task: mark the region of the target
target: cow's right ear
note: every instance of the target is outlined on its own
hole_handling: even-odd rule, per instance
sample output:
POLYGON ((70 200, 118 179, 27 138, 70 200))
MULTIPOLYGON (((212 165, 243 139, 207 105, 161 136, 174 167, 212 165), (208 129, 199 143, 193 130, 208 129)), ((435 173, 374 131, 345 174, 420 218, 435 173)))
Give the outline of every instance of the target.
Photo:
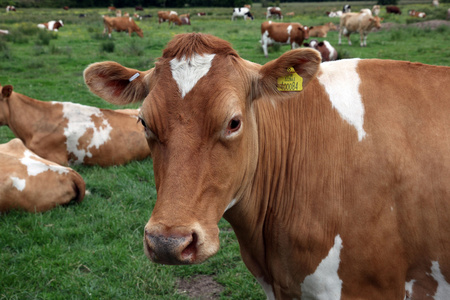
POLYGON ((1 91, 3 98, 7 98, 11 95, 13 90, 13 86, 11 85, 7 85, 2 88, 2 93, 1 91))
POLYGON ((84 71, 84 80, 90 91, 107 101, 114 104, 122 105, 137 102, 142 102, 148 94, 150 90, 151 75, 153 74, 153 68, 145 72, 139 71, 135 69, 127 68, 115 62, 108 61, 89 65, 84 71))
POLYGON ((278 58, 267 63, 259 69, 259 77, 257 87, 256 86, 257 91, 254 95, 257 97, 262 96, 285 95, 292 93, 293 92, 280 92, 278 89, 278 79, 290 75, 291 73, 288 69, 293 68, 298 75, 302 78, 302 88, 304 88, 316 75, 319 70, 321 59, 321 55, 317 50, 310 48, 303 48, 301 49, 292 50, 285 53, 278 58))

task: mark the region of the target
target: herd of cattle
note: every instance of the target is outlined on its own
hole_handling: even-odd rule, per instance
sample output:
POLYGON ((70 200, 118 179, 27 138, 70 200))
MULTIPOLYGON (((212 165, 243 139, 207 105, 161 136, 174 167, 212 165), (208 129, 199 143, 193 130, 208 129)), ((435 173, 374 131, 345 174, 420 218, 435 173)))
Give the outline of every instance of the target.
MULTIPOLYGON (((328 50, 327 54, 307 48, 295 49, 262 66, 241 58, 228 42, 208 34, 190 33, 177 35, 168 44, 154 68, 144 71, 128 68, 112 61, 93 63, 84 70, 84 80, 91 92, 113 104, 143 103, 139 110, 109 110, 62 102, 43 102, 15 92, 10 84, 0 88, 0 125, 8 125, 17 138, 0 147, 1 171, 0 212, 19 207, 31 211, 43 211, 70 201, 81 201, 85 193, 85 183, 77 173, 64 165, 80 163, 107 166, 152 156, 157 194, 157 201, 144 231, 144 251, 150 260, 164 264, 197 264, 213 256, 219 250, 219 220, 224 216, 232 226, 238 239, 243 261, 271 299, 447 299, 450 291, 450 95, 450 68, 399 61, 371 59, 348 59, 321 64, 336 57, 328 42, 309 41, 308 46, 328 50), (289 81, 296 87, 289 92, 279 92, 289 81), (177 88, 166 88, 169 81, 177 88)), ((263 52, 274 42, 286 43, 298 48, 315 28, 296 23, 265 21, 261 26, 263 52)), ((339 38, 359 31, 362 46, 366 45, 367 32, 381 23, 375 8, 352 13, 346 7, 340 18, 339 38)), ((313 33, 323 37, 334 27, 326 23, 313 33)), ((112 30, 118 25, 105 18, 112 30)))

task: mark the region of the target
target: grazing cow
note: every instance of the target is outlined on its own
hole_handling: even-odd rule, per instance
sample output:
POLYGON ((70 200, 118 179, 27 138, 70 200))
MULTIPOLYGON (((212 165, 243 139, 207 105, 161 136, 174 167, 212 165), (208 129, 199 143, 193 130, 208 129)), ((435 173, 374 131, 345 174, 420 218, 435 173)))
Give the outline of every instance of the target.
POLYGON ((356 32, 360 32, 360 46, 362 47, 367 46, 367 36, 372 28, 381 28, 381 23, 380 23, 383 19, 377 16, 372 16, 371 14, 365 13, 347 13, 342 15, 340 21, 339 39, 338 44, 341 45, 341 36, 342 34, 348 38, 348 44, 351 45, 350 34, 356 32))
POLYGON ((135 22, 131 17, 113 17, 103 16, 104 28, 103 34, 104 36, 107 31, 108 33, 109 38, 111 38, 111 33, 113 30, 119 32, 123 31, 127 31, 128 32, 130 37, 133 32, 135 32, 138 36, 142 38, 143 37, 143 33, 142 29, 138 27, 138 26, 135 22))
POLYGON ((135 10, 138 11, 144 11, 144 8, 142 6, 138 5, 139 6, 135 6, 135 10))
POLYGON ((332 22, 328 22, 328 23, 318 26, 313 26, 309 27, 309 36, 312 37, 326 37, 329 30, 337 30, 337 27, 332 22))
POLYGON ((8 126, 16 137, 20 138, 30 150, 42 157, 62 165, 78 164, 108 166, 124 164, 132 160, 142 160, 150 155, 144 132, 137 122, 137 109, 134 114, 129 111, 124 112, 98 108, 67 102, 43 102, 15 92, 10 84, 1 88, 0 101, 0 126, 8 126))
POLYGON ((268 57, 268 47, 274 43, 287 44, 291 45, 291 50, 301 46, 304 40, 309 38, 309 28, 299 23, 277 23, 270 21, 266 21, 261 24, 261 33, 262 35, 261 42, 265 57, 268 57))
POLYGON ((309 47, 317 50, 321 53, 322 62, 333 61, 337 59, 338 55, 338 53, 334 47, 327 41, 322 41, 320 42, 314 39, 309 42, 310 43, 306 43, 302 44, 306 47, 309 47))
POLYGON ((378 5, 374 5, 372 8, 372 13, 374 16, 378 16, 380 12, 380 6, 378 5))
POLYGON ((84 73, 91 91, 109 101, 121 104, 143 100, 140 115, 152 153, 157 201, 144 231, 144 249, 149 259, 162 264, 200 264, 219 250, 219 230, 217 224, 223 216, 231 224, 237 237, 244 262, 263 287, 268 299, 404 299, 407 294, 414 299, 446 299, 450 283, 450 113, 450 68, 398 61, 373 59, 348 59, 320 64, 319 52, 308 48, 292 50, 263 66, 243 59, 224 41, 212 36, 193 33, 177 36, 169 43, 153 69, 143 72, 131 89, 124 83, 136 70, 118 69, 116 64, 106 62, 90 65, 84 73), (282 93, 277 89, 295 90, 282 93))
POLYGON ((254 18, 252 14, 251 15, 250 9, 246 7, 241 7, 243 8, 234 8, 233 11, 231 19, 233 22, 236 17, 243 17, 245 21, 248 18, 250 18, 252 21, 254 18))
POLYGON ((282 12, 280 7, 269 7, 267 8, 266 19, 267 19, 275 15, 277 16, 277 18, 282 20, 283 18, 282 12))
POLYGON ((16 11, 16 10, 15 6, 6 6, 6 11, 7 13, 11 11, 16 11))
POLYGON ((182 22, 178 16, 178 13, 174 11, 158 11, 158 19, 159 25, 163 22, 169 21, 168 22, 170 27, 174 22, 177 25, 181 26, 182 24, 182 22))
POLYGON ((342 11, 343 13, 347 13, 351 12, 351 5, 347 4, 346 3, 343 7, 342 11))
POLYGON ((409 16, 421 18, 425 18, 426 17, 426 13, 425 12, 421 12, 413 10, 409 10, 408 15, 409 13, 409 16))
POLYGON ((42 29, 46 29, 52 31, 56 31, 56 33, 59 29, 60 28, 64 26, 63 21, 61 20, 57 21, 50 21, 46 23, 42 23, 37 25, 38 27, 42 29))
POLYGON ((181 14, 179 17, 182 23, 182 25, 191 25, 190 18, 190 14, 188 13, 186 14, 181 14))
POLYGON ((387 13, 400 14, 401 16, 401 11, 399 7, 395 6, 386 6, 386 11, 387 13))
POLYGON ((61 166, 55 163, 40 157, 25 147, 22 141, 16 138, 5 144, 0 145, 0 213, 4 213, 14 209, 19 209, 31 212, 43 212, 51 209, 59 205, 63 205, 72 202, 81 202, 85 194, 85 183, 80 174, 70 168, 61 166))

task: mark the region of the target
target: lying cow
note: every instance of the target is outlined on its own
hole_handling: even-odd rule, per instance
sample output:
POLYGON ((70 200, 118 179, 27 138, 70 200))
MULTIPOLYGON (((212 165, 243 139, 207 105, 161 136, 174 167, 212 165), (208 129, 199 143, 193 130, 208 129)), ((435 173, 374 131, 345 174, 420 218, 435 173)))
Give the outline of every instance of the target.
POLYGON ((329 12, 326 12, 327 16, 330 17, 341 17, 343 13, 341 12, 343 11, 333 11, 329 12))
POLYGON ((57 21, 50 21, 46 23, 42 23, 37 25, 38 27, 42 29, 46 29, 50 31, 58 31, 59 29, 60 28, 64 26, 63 21, 61 20, 57 21))
POLYGON ((348 38, 348 44, 351 45, 350 34, 356 32, 360 32, 360 46, 362 47, 367 46, 367 36, 372 28, 381 28, 381 22, 383 19, 377 16, 374 16, 370 13, 361 12, 359 13, 347 13, 342 15, 340 19, 340 27, 338 44, 341 45, 341 36, 342 34, 348 38))
POLYGON ((329 22, 323 25, 309 27, 309 36, 312 37, 327 37, 327 35, 328 31, 333 30, 337 30, 337 28, 335 24, 331 22, 329 22))
POLYGON ((0 126, 7 125, 16 136, 20 138, 30 150, 42 157, 62 165, 79 164, 107 166, 124 164, 132 160, 144 159, 150 155, 144 132, 137 122, 137 109, 133 113, 128 110, 124 112, 98 108, 67 102, 45 102, 33 99, 24 95, 14 92, 12 85, 7 85, 1 88, 0 101, 0 126))
POLYGON ((282 12, 280 7, 269 7, 267 8, 266 19, 273 17, 271 16, 277 16, 278 19, 282 20, 283 18, 282 12))
POLYGON ((409 13, 409 16, 413 17, 424 18, 426 17, 426 13, 425 12, 421 12, 413 10, 409 10, 408 15, 409 13))
POLYGON ((178 13, 174 11, 158 11, 158 19, 159 25, 164 22, 168 21, 170 27, 172 24, 173 23, 179 26, 182 25, 182 22, 178 16, 178 13))
POLYGON ((25 147, 22 141, 16 138, 5 144, 0 145, 0 214, 15 209, 21 209, 30 212, 41 212, 49 210, 59 205, 67 204, 71 202, 81 202, 85 194, 85 183, 81 176, 75 171, 70 168, 61 166, 55 163, 40 157, 25 147))
POLYGON ((107 31, 108 33, 109 38, 111 38, 111 34, 113 30, 119 32, 123 31, 128 32, 128 33, 131 38, 132 33, 135 32, 139 37, 143 38, 143 33, 142 29, 138 27, 138 26, 135 22, 131 17, 113 17, 103 16, 104 28, 103 34, 104 36, 107 31))
POLYGON ((268 57, 268 47, 274 43, 287 44, 291 45, 291 50, 301 46, 304 40, 309 38, 309 28, 299 23, 277 23, 270 21, 266 21, 261 24, 261 32, 262 36, 261 41, 265 57, 268 57))
POLYGON ((234 21, 236 17, 241 17, 245 20, 248 18, 250 18, 252 21, 254 18, 250 11, 250 8, 246 7, 241 7, 243 8, 234 8, 233 11, 232 15, 231 20, 234 21))
POLYGON ((306 43, 302 44, 306 47, 309 47, 317 50, 321 53, 322 62, 333 61, 337 59, 338 55, 338 53, 334 47, 327 41, 320 41, 320 42, 314 39, 309 42, 310 43, 306 43))
POLYGON ((152 261, 164 264, 196 264, 205 261, 220 249, 218 224, 222 216, 233 226, 244 262, 263 287, 268 299, 447 299, 450 281, 450 102, 449 67, 379 59, 350 59, 321 63, 318 51, 307 48, 292 50, 262 66, 242 59, 229 43, 213 36, 193 33, 177 36, 169 43, 153 69, 144 72, 131 87, 123 83, 136 71, 108 62, 92 64, 84 73, 91 91, 109 101, 123 104, 144 99, 140 113, 152 154, 157 200, 144 231, 144 251, 152 261), (170 81, 175 89, 166 87, 170 81))
POLYGON ((386 6, 386 8, 385 8, 387 13, 397 14, 401 15, 401 11, 399 7, 395 6, 386 6))
POLYGON ((7 13, 11 11, 14 11, 15 13, 16 9, 15 6, 6 6, 6 11, 7 13))

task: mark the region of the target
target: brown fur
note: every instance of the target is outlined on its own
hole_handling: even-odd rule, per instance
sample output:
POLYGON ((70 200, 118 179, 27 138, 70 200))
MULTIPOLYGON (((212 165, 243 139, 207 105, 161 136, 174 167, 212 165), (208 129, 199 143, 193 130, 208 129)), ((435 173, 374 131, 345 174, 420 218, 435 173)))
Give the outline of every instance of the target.
POLYGON ((326 37, 329 30, 337 30, 337 27, 331 22, 330 22, 323 25, 309 27, 309 36, 312 37, 326 37))
POLYGON ((138 36, 142 38, 143 36, 143 32, 141 28, 139 28, 133 19, 129 17, 111 17, 103 16, 104 28, 103 35, 107 32, 111 38, 111 32, 114 31, 120 32, 122 31, 126 31, 128 32, 130 37, 133 32, 135 32, 138 36))

